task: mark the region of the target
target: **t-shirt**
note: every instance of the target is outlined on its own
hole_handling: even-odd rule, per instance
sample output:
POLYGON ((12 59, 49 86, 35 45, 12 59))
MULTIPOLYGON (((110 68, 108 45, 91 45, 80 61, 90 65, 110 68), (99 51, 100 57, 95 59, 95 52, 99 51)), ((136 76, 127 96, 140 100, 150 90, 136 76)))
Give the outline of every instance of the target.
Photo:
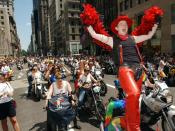
MULTIPOLYGON (((0 83, 0 93, 10 92, 14 92, 12 91, 14 90, 8 82, 4 83, 0 83)), ((0 104, 8 102, 12 100, 14 98, 7 96, 1 96, 0 99, 0 104)))

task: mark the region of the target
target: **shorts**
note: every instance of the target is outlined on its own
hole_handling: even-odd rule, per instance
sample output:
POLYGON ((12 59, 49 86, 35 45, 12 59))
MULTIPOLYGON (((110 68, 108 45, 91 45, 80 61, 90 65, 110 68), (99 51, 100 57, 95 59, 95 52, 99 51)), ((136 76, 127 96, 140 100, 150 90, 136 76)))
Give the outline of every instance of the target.
POLYGON ((8 117, 12 117, 16 116, 16 110, 12 101, 11 101, 4 103, 0 104, 0 120, 2 120, 8 117))

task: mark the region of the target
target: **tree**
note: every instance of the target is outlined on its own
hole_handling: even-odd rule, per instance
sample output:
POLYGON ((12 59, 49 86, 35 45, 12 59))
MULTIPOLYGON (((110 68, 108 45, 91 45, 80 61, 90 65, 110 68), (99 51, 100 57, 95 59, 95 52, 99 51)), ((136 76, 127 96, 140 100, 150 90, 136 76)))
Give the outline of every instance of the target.
POLYGON ((21 56, 27 56, 27 50, 26 52, 23 48, 21 51, 21 56))

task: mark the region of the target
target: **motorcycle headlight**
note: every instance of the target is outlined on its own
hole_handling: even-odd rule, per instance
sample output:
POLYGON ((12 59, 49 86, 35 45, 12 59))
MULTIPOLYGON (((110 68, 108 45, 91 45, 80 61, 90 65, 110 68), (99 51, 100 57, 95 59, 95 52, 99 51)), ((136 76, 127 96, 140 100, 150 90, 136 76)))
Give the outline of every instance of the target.
POLYGON ((99 93, 101 89, 101 87, 97 86, 93 88, 93 90, 95 93, 99 93))
POLYGON ((94 72, 98 75, 101 75, 101 72, 99 71, 94 72))

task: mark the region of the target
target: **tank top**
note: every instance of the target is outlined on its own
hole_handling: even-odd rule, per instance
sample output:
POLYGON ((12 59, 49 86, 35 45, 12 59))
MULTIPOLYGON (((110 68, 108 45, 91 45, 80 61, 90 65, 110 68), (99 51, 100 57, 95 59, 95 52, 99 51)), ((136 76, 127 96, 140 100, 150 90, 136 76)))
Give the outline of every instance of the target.
POLYGON ((141 58, 140 53, 134 40, 132 37, 133 36, 129 36, 127 40, 126 41, 122 41, 118 38, 114 37, 113 40, 113 56, 114 62, 116 65, 120 65, 124 63, 126 63, 130 65, 135 64, 139 64, 141 62, 141 58))
POLYGON ((55 81, 53 84, 53 96, 60 95, 62 95, 63 94, 68 96, 68 85, 67 81, 63 81, 62 84, 62 88, 59 89, 57 86, 57 84, 55 81))
POLYGON ((62 89, 61 87, 60 90, 57 86, 57 83, 55 82, 52 84, 53 88, 53 93, 51 99, 49 101, 49 109, 54 112, 58 112, 68 110, 66 109, 70 108, 71 104, 69 100, 68 88, 68 84, 67 81, 63 81, 62 89), (60 101, 60 105, 57 105, 57 101, 59 100, 60 101))

